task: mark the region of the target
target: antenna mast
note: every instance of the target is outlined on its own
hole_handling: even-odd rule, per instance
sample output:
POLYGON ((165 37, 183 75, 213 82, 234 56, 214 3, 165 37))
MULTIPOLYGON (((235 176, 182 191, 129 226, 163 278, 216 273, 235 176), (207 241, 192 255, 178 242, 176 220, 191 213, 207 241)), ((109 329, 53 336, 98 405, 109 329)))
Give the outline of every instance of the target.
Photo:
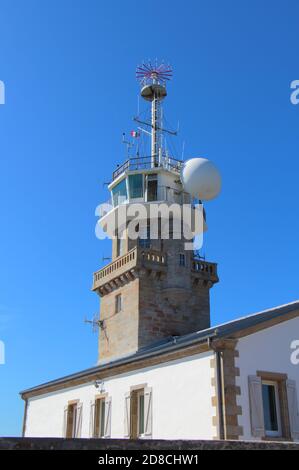
POLYGON ((141 85, 141 96, 146 100, 151 102, 151 161, 152 167, 156 167, 161 158, 162 146, 161 138, 162 124, 161 101, 167 96, 166 85, 166 81, 171 79, 172 75, 172 69, 170 66, 163 63, 159 65, 158 64, 152 65, 150 61, 137 67, 136 76, 141 85))

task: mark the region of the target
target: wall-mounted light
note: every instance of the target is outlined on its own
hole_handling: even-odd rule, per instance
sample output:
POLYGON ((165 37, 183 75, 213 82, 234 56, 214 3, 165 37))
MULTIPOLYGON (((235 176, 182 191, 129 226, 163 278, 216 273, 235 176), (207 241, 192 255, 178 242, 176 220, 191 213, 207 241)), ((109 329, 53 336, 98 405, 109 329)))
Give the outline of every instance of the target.
POLYGON ((103 393, 105 391, 104 382, 103 380, 95 380, 94 385, 97 390, 99 390, 100 393, 103 393))

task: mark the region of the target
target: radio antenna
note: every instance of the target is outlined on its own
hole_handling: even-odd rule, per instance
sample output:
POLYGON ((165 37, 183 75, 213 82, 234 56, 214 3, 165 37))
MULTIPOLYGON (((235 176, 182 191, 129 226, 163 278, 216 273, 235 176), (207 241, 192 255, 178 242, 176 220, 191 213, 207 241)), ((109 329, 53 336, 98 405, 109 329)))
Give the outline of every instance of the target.
POLYGON ((172 78, 172 67, 164 63, 158 64, 157 59, 154 64, 150 61, 142 63, 136 70, 136 77, 141 86, 141 96, 147 101, 151 102, 151 123, 141 121, 137 118, 134 119, 141 124, 145 124, 151 128, 151 159, 152 167, 156 166, 162 155, 162 146, 161 133, 164 131, 170 133, 172 132, 162 128, 162 117, 161 102, 167 95, 166 86, 166 82, 172 78))
POLYGON ((84 322, 84 323, 93 325, 92 326, 92 332, 95 334, 102 325, 102 321, 100 319, 99 314, 95 314, 91 320, 90 320, 85 317, 84 322))

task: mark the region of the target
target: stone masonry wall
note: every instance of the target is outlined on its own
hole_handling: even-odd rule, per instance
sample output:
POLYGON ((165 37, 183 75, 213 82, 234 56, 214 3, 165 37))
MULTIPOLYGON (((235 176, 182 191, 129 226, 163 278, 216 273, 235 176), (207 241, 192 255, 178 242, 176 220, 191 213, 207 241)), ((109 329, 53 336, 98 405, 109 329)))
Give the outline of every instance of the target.
POLYGON ((100 317, 104 322, 99 332, 99 361, 113 358, 114 357, 120 357, 126 353, 135 352, 138 347, 139 302, 139 279, 136 278, 120 288, 116 288, 106 295, 101 298, 101 313, 100 317), (122 309, 119 313, 115 313, 115 298, 120 292, 122 295, 122 309))
POLYGON ((150 450, 160 451, 164 450, 177 451, 185 450, 190 451, 217 450, 299 450, 299 444, 287 442, 282 442, 230 441, 208 441, 198 440, 194 441, 170 440, 150 440, 142 439, 138 440, 114 439, 73 439, 51 438, 0 438, 0 450, 96 450, 105 452, 115 450, 135 450, 139 451, 150 450))
MULTIPOLYGON (((209 291, 212 286, 213 282, 196 278, 192 272, 192 262, 193 252, 185 249, 185 240, 172 238, 168 240, 156 240, 167 261, 163 269, 158 266, 138 266, 129 278, 125 277, 124 285, 117 279, 110 281, 110 292, 105 294, 101 300, 101 323, 99 339, 99 362, 108 360, 132 353, 155 342, 171 336, 179 336, 208 328, 210 324, 210 310, 209 291), (115 299, 118 294, 122 294, 122 309, 119 313, 115 313, 115 299), (180 263, 180 254, 185 256, 185 264, 180 263)), ((142 247, 137 249, 143 251, 142 247)), ((156 251, 159 246, 155 246, 156 251)))

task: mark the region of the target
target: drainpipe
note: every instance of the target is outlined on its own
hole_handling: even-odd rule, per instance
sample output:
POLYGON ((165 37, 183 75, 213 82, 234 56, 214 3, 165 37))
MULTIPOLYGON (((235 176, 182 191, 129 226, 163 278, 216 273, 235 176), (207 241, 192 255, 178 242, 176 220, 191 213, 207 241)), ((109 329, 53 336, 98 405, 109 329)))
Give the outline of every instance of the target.
POLYGON ((24 413, 23 422, 22 433, 22 437, 25 437, 26 429, 27 417, 28 403, 28 399, 26 398, 24 398, 25 404, 24 413))
POLYGON ((216 385, 217 393, 218 410, 219 416, 219 437, 222 441, 225 439, 224 424, 224 411, 223 388, 223 364, 222 351, 218 349, 214 346, 212 338, 208 338, 208 343, 209 347, 215 352, 216 362, 216 373, 217 387, 216 385))

